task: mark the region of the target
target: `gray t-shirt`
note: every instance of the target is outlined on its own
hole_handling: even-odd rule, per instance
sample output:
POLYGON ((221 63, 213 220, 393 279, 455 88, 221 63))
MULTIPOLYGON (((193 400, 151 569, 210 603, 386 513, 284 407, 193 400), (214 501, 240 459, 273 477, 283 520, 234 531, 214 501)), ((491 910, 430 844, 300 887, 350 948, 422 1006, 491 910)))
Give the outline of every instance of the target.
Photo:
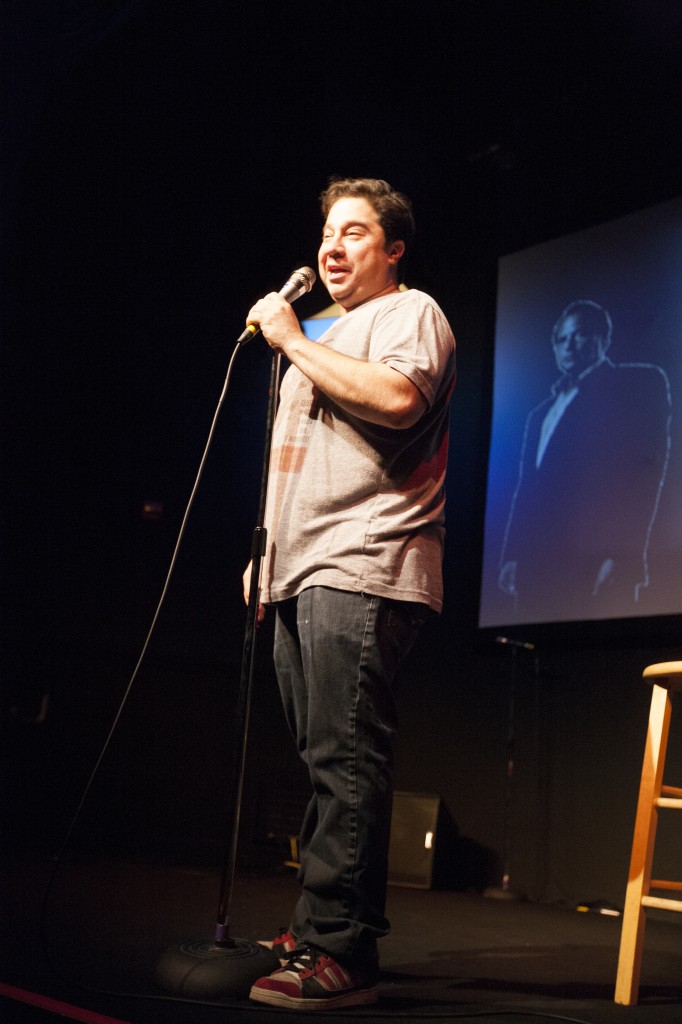
POLYGON ((429 407, 415 425, 403 430, 377 426, 347 413, 314 386, 293 364, 283 377, 273 441, 266 516, 267 546, 261 579, 261 599, 265 604, 285 600, 313 584, 424 603, 440 612, 442 605, 442 563, 444 526, 444 480, 447 460, 449 400, 455 381, 455 341, 444 314, 429 296, 415 289, 379 297, 338 318, 317 343, 361 360, 386 363, 409 378, 421 391, 429 407))

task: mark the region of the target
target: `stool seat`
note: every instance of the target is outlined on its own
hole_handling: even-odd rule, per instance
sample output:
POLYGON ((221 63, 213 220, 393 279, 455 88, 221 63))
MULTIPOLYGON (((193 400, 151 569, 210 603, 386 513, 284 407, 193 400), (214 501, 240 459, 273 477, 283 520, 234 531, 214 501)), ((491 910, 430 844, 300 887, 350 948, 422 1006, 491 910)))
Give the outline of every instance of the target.
POLYGON ((649 682, 656 682, 670 690, 677 692, 682 691, 682 661, 671 661, 649 665, 644 669, 643 678, 649 682))
POLYGON ((682 788, 662 784, 672 709, 671 693, 682 691, 682 660, 648 665, 643 672, 644 680, 652 686, 652 694, 646 744, 642 769, 622 927, 614 1002, 626 1005, 637 1004, 644 941, 646 908, 653 908, 682 912, 682 900, 649 895, 652 890, 682 893, 682 882, 651 878, 659 808, 682 810, 682 788))

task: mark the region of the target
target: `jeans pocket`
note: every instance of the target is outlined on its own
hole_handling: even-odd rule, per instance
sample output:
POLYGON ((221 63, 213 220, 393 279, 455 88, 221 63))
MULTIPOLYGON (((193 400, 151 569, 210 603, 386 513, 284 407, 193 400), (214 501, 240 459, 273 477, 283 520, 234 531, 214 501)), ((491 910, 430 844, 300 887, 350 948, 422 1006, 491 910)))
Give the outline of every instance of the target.
POLYGON ((402 661, 410 651, 416 639, 423 624, 433 613, 427 605, 417 602, 412 602, 389 600, 386 603, 386 626, 388 634, 392 639, 398 661, 402 661))

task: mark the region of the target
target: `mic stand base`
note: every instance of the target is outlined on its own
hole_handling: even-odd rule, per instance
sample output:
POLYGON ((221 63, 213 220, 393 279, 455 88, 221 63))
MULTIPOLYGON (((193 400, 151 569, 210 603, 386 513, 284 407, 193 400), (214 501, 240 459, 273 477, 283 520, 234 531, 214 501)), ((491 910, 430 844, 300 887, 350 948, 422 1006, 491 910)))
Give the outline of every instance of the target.
POLYGON ((527 897, 520 892, 502 887, 490 886, 485 889, 483 893, 484 898, 508 901, 525 901, 527 897))
POLYGON ((156 969, 156 980, 164 990, 174 992, 179 998, 212 1001, 247 998, 252 984, 259 978, 270 974, 281 966, 278 959, 271 949, 243 939, 233 939, 229 946, 219 946, 207 941, 186 942, 168 950, 159 958, 156 969))

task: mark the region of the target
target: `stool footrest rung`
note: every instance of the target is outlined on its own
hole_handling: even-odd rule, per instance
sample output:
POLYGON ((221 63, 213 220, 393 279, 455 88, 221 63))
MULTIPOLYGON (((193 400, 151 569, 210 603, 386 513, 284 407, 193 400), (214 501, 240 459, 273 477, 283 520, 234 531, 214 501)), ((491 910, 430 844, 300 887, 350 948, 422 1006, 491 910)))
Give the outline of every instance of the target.
POLYGON ((682 881, 673 881, 656 879, 650 882, 649 889, 659 889, 682 892, 682 881))
POLYGON ((682 788, 671 786, 665 785, 661 785, 661 794, 666 796, 675 797, 682 797, 682 788))
POLYGON ((682 900, 669 899, 647 896, 643 896, 641 902, 643 907, 653 908, 667 910, 677 912, 682 912, 682 900))
POLYGON ((659 797, 654 802, 656 806, 660 808, 677 809, 682 809, 682 799, 678 798, 664 797, 659 797))

